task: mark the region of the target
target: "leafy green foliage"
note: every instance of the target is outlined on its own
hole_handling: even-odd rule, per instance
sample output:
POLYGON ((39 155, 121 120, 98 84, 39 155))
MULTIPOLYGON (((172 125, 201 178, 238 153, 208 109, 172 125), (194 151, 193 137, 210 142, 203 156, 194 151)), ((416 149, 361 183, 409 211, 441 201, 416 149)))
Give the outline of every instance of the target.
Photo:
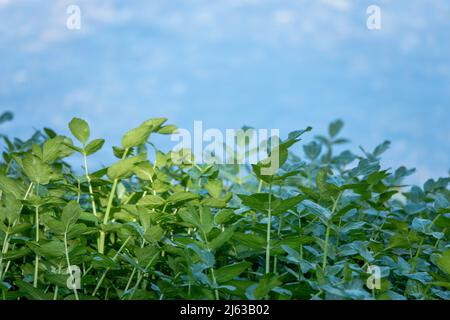
MULTIPOLYGON (((172 153, 156 150, 154 162, 149 160, 150 137, 155 134, 169 135, 177 130, 163 118, 147 120, 124 135, 120 146, 114 148, 116 162, 95 172, 89 172, 87 159, 103 147, 105 139, 91 139, 89 123, 76 117, 68 126, 77 143, 47 128, 25 141, 3 137, 5 144, 0 170, 0 299, 113 299, 117 300, 166 299, 449 299, 450 275, 449 248, 450 204, 449 177, 428 181, 422 186, 404 186, 402 180, 415 171, 402 167, 395 170, 383 169, 380 157, 389 147, 389 142, 382 143, 371 152, 335 151, 348 141, 340 137, 344 124, 340 119, 329 125, 328 132, 299 147, 300 137, 307 136, 311 128, 292 132, 277 144, 268 141, 269 160, 279 159, 279 167, 268 174, 263 173, 271 161, 262 161, 254 165, 177 165, 172 162, 172 153), (380 287, 370 289, 366 283, 371 275, 367 269, 376 265, 381 272, 380 287), (72 265, 81 269, 80 289, 67 286, 72 265), (82 171, 71 167, 64 161, 75 152, 83 156, 82 171), (302 148, 305 158, 295 155, 302 148)), ((0 122, 10 120, 7 114, 1 117, 0 122)))

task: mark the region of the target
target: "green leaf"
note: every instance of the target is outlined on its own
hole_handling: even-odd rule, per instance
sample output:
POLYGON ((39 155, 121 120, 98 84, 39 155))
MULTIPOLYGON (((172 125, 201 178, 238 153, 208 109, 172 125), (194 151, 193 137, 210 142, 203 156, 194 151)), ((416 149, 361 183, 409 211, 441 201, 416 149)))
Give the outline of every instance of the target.
POLYGON ((363 221, 358 221, 356 222, 350 222, 344 225, 340 230, 340 231, 342 234, 346 234, 351 231, 354 230, 361 230, 362 228, 366 223, 363 221))
POLYGON ((278 276, 266 275, 264 275, 260 280, 253 292, 253 297, 258 300, 262 299, 268 295, 274 288, 282 284, 278 276))
POLYGON ((94 139, 96 140, 92 140, 85 148, 85 152, 87 156, 91 155, 99 151, 103 146, 105 142, 105 140, 103 139, 94 139))
POLYGON ((204 264, 206 268, 213 268, 215 263, 215 258, 213 254, 210 251, 204 250, 200 248, 196 245, 192 243, 188 245, 184 248, 189 257, 191 255, 190 251, 194 251, 204 264))
POLYGON ((332 215, 330 211, 330 210, 321 206, 320 205, 309 200, 304 200, 302 203, 312 214, 318 216, 321 221, 326 224, 327 224, 332 215))
POLYGON ((198 213, 192 208, 182 208, 178 213, 182 220, 197 227, 200 227, 201 225, 200 219, 198 213))
POLYGON ((159 130, 162 124, 168 120, 164 118, 159 118, 157 119, 152 119, 148 120, 143 123, 138 127, 131 130, 125 134, 122 140, 122 146, 126 149, 141 145, 145 143, 148 139, 151 133, 155 131, 159 130))
POLYGON ((73 150, 67 146, 72 144, 71 140, 65 137, 59 136, 48 140, 44 143, 42 153, 42 160, 47 163, 52 163, 58 159, 65 158, 73 154, 73 150))
POLYGON ((3 112, 0 116, 0 124, 2 124, 9 121, 13 120, 14 116, 12 112, 6 111, 7 112, 3 112))
POLYGON ((294 208, 301 202, 306 198, 302 195, 298 195, 293 197, 285 199, 281 199, 277 201, 274 203, 272 211, 274 215, 282 214, 294 208))
POLYGON ((44 292, 36 288, 35 288, 30 284, 21 280, 17 280, 16 282, 20 289, 29 299, 34 300, 50 300, 52 299, 52 295, 44 292))
POLYGON ((384 142, 376 147, 373 152, 373 156, 377 157, 381 155, 383 153, 389 149, 391 142, 389 141, 384 141, 384 142))
POLYGON ((199 216, 200 220, 200 226, 205 233, 207 234, 212 230, 213 226, 213 217, 211 211, 211 209, 207 207, 200 207, 200 212, 199 216))
POLYGON ((3 259, 6 261, 13 261, 24 257, 28 255, 33 252, 28 248, 24 247, 22 247, 22 248, 14 250, 11 250, 7 253, 3 255, 3 259))
POLYGON ((175 203, 197 199, 199 198, 199 195, 189 192, 178 192, 168 197, 167 201, 171 203, 175 203))
POLYGON ((130 148, 144 144, 148 139, 152 131, 152 127, 147 125, 144 122, 144 124, 134 129, 133 129, 126 133, 122 140, 122 145, 124 149, 130 148))
POLYGON ((139 179, 146 181, 154 181, 153 177, 155 173, 154 170, 153 166, 148 161, 146 162, 139 163, 134 166, 134 172, 139 179))
POLYGON ((432 221, 428 219, 416 218, 414 218, 411 225, 413 229, 414 230, 418 232, 425 233, 425 234, 429 232, 429 228, 431 227, 432 223, 432 221))
POLYGON ((329 131, 329 135, 331 138, 335 138, 339 133, 342 129, 344 125, 343 121, 339 119, 335 121, 331 123, 330 123, 328 131, 329 131))
POLYGON ((19 200, 23 199, 23 198, 25 194, 25 189, 23 185, 17 180, 12 179, 7 177, 1 173, 0 174, 0 190, 4 192, 12 195, 15 199, 19 200))
POLYGON ((135 250, 135 254, 138 260, 139 265, 144 268, 148 266, 152 266, 153 264, 157 262, 157 257, 160 253, 160 250, 156 247, 152 245, 149 245, 143 248, 139 248, 135 250))
POLYGON ((213 250, 217 250, 227 242, 231 239, 234 233, 234 228, 227 228, 217 236, 217 237, 210 241, 209 245, 212 251, 213 250))
POLYGON ((442 254, 436 261, 437 266, 443 271, 448 274, 450 275, 450 249, 442 253, 442 254))
POLYGON ((146 230, 145 235, 144 234, 146 240, 151 243, 155 243, 159 241, 160 241, 164 234, 164 230, 159 226, 157 225, 155 226, 151 226, 146 230))
POLYGON ((108 168, 107 173, 110 178, 114 180, 117 179, 121 179, 125 178, 129 176, 133 173, 134 167, 137 163, 146 161, 146 154, 140 154, 140 155, 121 160, 120 160, 112 165, 108 168))
POLYGON ((220 225, 225 223, 232 219, 232 218, 234 215, 234 211, 230 209, 223 209, 225 210, 221 210, 215 215, 214 219, 215 223, 220 225))
POLYGON ((55 258, 64 256, 65 252, 65 250, 64 243, 58 240, 54 240, 52 241, 51 241, 41 245, 35 242, 31 242, 27 243, 30 249, 31 249, 39 255, 48 258, 53 257, 55 258))
POLYGON ((76 223, 80 217, 82 212, 81 208, 77 202, 73 201, 72 201, 67 204, 63 210, 61 218, 61 221, 67 229, 70 226, 76 223))
POLYGON ((165 204, 166 203, 164 199, 159 196, 155 195, 146 195, 146 196, 140 199, 137 204, 139 206, 143 206, 150 207, 152 208, 161 206, 165 204))
POLYGON ((327 182, 328 176, 328 170, 327 168, 323 168, 317 173, 316 180, 316 184, 320 194, 321 198, 328 200, 336 199, 339 193, 340 192, 338 187, 332 184, 327 182))
MULTIPOLYGON (((243 204, 258 212, 262 212, 264 213, 268 211, 269 198, 269 194, 267 193, 258 193, 250 195, 238 194, 238 196, 242 201, 243 204)), ((271 195, 271 203, 274 204, 274 203, 279 200, 273 195, 271 195)))
POLYGON ((259 250, 265 249, 266 243, 266 239, 260 236, 253 234, 234 233, 232 237, 233 240, 236 240, 239 245, 243 245, 250 248, 254 249, 259 250))
POLYGON ((206 207, 217 208, 224 208, 227 206, 227 202, 221 199, 207 198, 206 198, 201 201, 201 204, 206 207))
POLYGON ((219 199, 221 195, 222 191, 222 186, 223 188, 222 181, 220 180, 208 180, 205 186, 206 191, 214 198, 219 199))
POLYGON ((322 149, 322 145, 316 142, 317 141, 312 141, 312 142, 308 144, 303 146, 303 149, 306 155, 310 160, 314 160, 318 158, 320 154, 322 149))
POLYGON ((88 123, 84 120, 77 118, 73 118, 69 124, 69 127, 71 132, 77 139, 79 141, 84 145, 86 144, 90 136, 90 129, 88 123))
POLYGON ((45 163, 39 158, 31 154, 26 154, 22 161, 23 169, 26 175, 34 182, 41 185, 45 185, 49 183, 52 176, 52 170, 50 166, 45 163))
POLYGON ((242 262, 237 263, 223 267, 217 270, 215 270, 215 274, 216 280, 219 284, 224 283, 230 281, 234 279, 240 275, 253 265, 251 263, 246 261, 242 261, 242 262))
POLYGON ((288 252, 288 260, 294 263, 301 263, 302 260, 299 253, 297 251, 286 245, 281 245, 281 247, 287 254, 288 252))
POLYGON ((177 127, 174 125, 169 125, 165 126, 161 127, 162 128, 158 130, 157 133, 166 135, 175 133, 177 131, 177 127))

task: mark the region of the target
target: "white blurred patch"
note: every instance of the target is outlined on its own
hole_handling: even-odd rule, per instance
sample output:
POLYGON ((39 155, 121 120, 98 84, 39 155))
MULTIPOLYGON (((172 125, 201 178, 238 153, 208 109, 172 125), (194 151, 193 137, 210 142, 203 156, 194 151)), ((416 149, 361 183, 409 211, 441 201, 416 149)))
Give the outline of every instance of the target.
POLYGON ((19 70, 13 74, 13 82, 16 84, 21 84, 26 82, 28 78, 28 74, 26 70, 19 70))
POLYGON ((0 0, 0 8, 3 7, 5 7, 11 3, 11 1, 9 0, 0 0))
POLYGON ((351 4, 349 0, 322 0, 322 2, 334 8, 335 9, 342 11, 349 11, 351 7, 351 4))
POLYGON ((274 19, 277 24, 286 25, 293 24, 291 23, 295 22, 295 14, 293 11, 287 10, 277 10, 274 15, 274 19))
POLYGON ((182 95, 186 93, 187 91, 187 87, 184 83, 180 82, 175 82, 171 87, 171 92, 176 95, 182 95))

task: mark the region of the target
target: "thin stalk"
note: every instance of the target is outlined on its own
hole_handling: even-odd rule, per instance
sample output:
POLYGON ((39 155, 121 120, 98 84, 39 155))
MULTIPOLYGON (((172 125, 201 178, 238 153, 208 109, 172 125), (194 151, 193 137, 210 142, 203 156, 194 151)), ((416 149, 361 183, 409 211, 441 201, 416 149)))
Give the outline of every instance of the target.
POLYGON ((96 207, 93 190, 91 182, 91 179, 89 175, 88 165, 87 160, 87 156, 85 152, 83 152, 84 166, 85 172, 85 176, 88 184, 89 194, 89 195, 91 199, 92 210, 95 217, 99 216, 98 215, 97 212, 96 207))
MULTIPOLYGON (((35 239, 36 243, 39 243, 39 223, 40 225, 39 216, 39 207, 37 206, 35 206, 35 216, 36 232, 35 239)), ((34 287, 37 288, 38 280, 39 259, 39 255, 37 254, 36 253, 35 260, 35 267, 33 283, 34 287)), ((35 190, 37 195, 38 195, 38 190, 39 185, 37 185, 35 190)))
MULTIPOLYGON (((125 294, 128 291, 131 285, 131 283, 137 270, 137 269, 138 268, 134 267, 132 272, 129 278, 125 289, 124 292, 125 294)), ((146 242, 144 238, 143 240, 140 247, 141 247, 141 249, 144 247, 146 242)), ((122 296, 125 297, 125 296, 126 295, 122 296)))
MULTIPOLYGON (((105 225, 108 223, 111 210, 116 190, 119 180, 120 179, 115 179, 113 183, 111 191, 109 197, 103 223, 105 225)), ((105 244, 106 235, 105 231, 101 230, 100 233, 99 244, 98 249, 99 253, 104 254, 105 244)), ((129 151, 128 147, 124 153, 122 159, 122 160, 125 159, 129 151)))
MULTIPOLYGON (((277 234, 279 240, 280 238, 281 232, 283 221, 283 216, 281 216, 279 222, 277 234)), ((276 255, 274 258, 274 264, 273 269, 274 274, 277 274, 277 270, 278 258, 276 255)))
POLYGON ((136 267, 134 267, 132 272, 129 278, 126 286, 124 292, 126 293, 129 289, 131 285, 131 283, 133 279, 136 272, 136 267))
POLYGON ((272 188, 272 182, 270 182, 269 185, 269 190, 268 211, 268 219, 267 223, 266 242, 266 256, 265 273, 268 274, 270 273, 270 262, 271 242, 271 226, 272 210, 271 206, 272 188))
POLYGON ((5 175, 8 175, 10 169, 12 165, 12 160, 10 160, 9 162, 8 160, 7 166, 5 170, 5 175))
POLYGON ((342 194, 342 191, 338 196, 336 200, 334 202, 333 207, 331 212, 331 216, 328 222, 327 221, 327 226, 325 239, 324 250, 324 254, 323 258, 322 269, 325 270, 327 264, 328 252, 329 246, 329 242, 331 227, 332 222, 331 221, 332 217, 334 214, 336 210, 337 206, 338 203, 342 194))
MULTIPOLYGON (((214 267, 211 267, 210 269, 214 287, 215 287, 214 291, 216 300, 220 300, 220 297, 219 292, 217 288, 217 282, 214 270, 214 267)), ((207 239, 206 233, 203 230, 203 235, 205 239, 205 243, 208 251, 211 252, 213 251, 210 249, 209 242, 207 239)))
MULTIPOLYGON (((92 295, 93 297, 97 295, 98 291, 100 288, 107 274, 110 270, 110 268, 107 268, 100 279, 92 295)), ((115 261, 118 257, 119 255, 125 247, 128 242, 131 238, 131 236, 129 236, 114 256, 112 260, 115 261)))
MULTIPOLYGON (((435 249, 438 248, 439 242, 440 244, 441 239, 437 239, 435 244, 434 247, 435 249)), ((447 228, 444 228, 443 231, 444 235, 447 230, 447 228)))
MULTIPOLYGON (((53 298, 53 300, 57 301, 55 300, 58 300, 59 286, 57 285, 56 284, 53 298)), ((58 274, 62 273, 61 272, 61 262, 58 267, 58 274)))
POLYGON ((238 185, 241 185, 242 183, 242 171, 241 166, 242 165, 238 164, 238 180, 237 178, 238 185))
MULTIPOLYGON (((67 234, 67 230, 66 228, 64 235, 64 239, 65 253, 68 270, 69 274, 72 275, 72 267, 70 262, 68 250, 67 234)), ((77 289, 75 286, 73 289, 76 300, 80 300, 79 299, 77 291, 77 289)))
POLYGON ((10 229, 8 225, 8 228, 5 234, 4 243, 3 241, 2 252, 1 250, 2 255, 0 257, 0 280, 4 279, 3 278, 3 257, 6 253, 8 248, 7 249, 7 244, 9 240, 9 231, 10 229))
POLYGON ((331 227, 331 223, 329 222, 328 221, 327 226, 325 239, 324 250, 324 254, 323 258, 322 269, 325 270, 327 264, 328 250, 329 240, 331 227))
POLYGON ((418 258, 421 252, 424 241, 424 239, 426 238, 422 237, 419 244, 416 254, 413 259, 413 260, 411 264, 411 273, 414 273, 416 268, 418 258))
MULTIPOLYGON (((217 288, 217 282, 214 270, 214 267, 211 267, 210 269, 214 287, 215 287, 214 290, 216 300, 220 300, 220 297, 219 292, 217 288)), ((202 231, 207 250, 212 253, 207 236, 204 230, 202 228, 202 231)), ((204 210, 203 209, 200 205, 200 211, 204 210)), ((200 217, 202 217, 202 212, 200 212, 200 217)))
MULTIPOLYGON (((36 233, 35 240, 38 244, 39 242, 39 207, 37 206, 35 206, 35 215, 36 233)), ((37 288, 38 280, 39 259, 39 256, 40 255, 36 254, 35 259, 35 264, 34 279, 33 284, 35 288, 37 288)))
POLYGON ((260 193, 262 189, 263 185, 263 181, 261 180, 260 179, 258 186, 257 194, 258 193, 260 193))
MULTIPOLYGON (((139 286, 142 281, 144 277, 144 273, 140 272, 136 283, 129 298, 129 300, 132 300, 134 296, 135 292, 139 286)), ((144 270, 148 271, 147 270, 151 265, 158 255, 158 254, 159 253, 155 254, 146 266, 144 270)))
MULTIPOLYGON (((10 229, 8 225, 8 232, 6 232, 5 237, 2 248, 2 255, 0 258, 0 281, 2 281, 4 276, 6 273, 8 269, 10 262, 9 260, 7 264, 5 270, 3 270, 3 255, 4 255, 8 252, 9 246, 9 239, 10 241, 9 235, 10 237, 9 231, 10 229)), ((23 199, 23 201, 27 199, 31 191, 33 186, 33 182, 31 182, 28 187, 23 199)), ((14 221, 13 226, 14 227, 17 221, 18 220, 14 221)), ((23 206, 22 204, 21 208, 21 210, 23 206)))
POLYGON ((77 194, 77 201, 75 202, 80 203, 81 193, 81 185, 80 180, 77 180, 78 191, 77 194))

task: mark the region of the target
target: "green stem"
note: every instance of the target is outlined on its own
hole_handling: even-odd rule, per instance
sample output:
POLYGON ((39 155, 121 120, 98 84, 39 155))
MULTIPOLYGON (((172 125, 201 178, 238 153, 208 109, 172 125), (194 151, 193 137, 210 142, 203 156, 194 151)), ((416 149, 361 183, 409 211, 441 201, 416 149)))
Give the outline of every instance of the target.
MULTIPOLYGON (((39 243, 39 208, 37 205, 35 208, 35 216, 36 232, 35 239, 36 243, 39 243)), ((37 288, 38 280, 39 259, 39 258, 38 254, 36 254, 35 259, 35 264, 34 279, 33 284, 35 288, 37 288)))
MULTIPOLYGON (((219 292, 217 288, 217 282, 214 269, 214 266, 210 268, 211 272, 211 276, 213 281, 215 297, 216 300, 220 300, 220 297, 219 292)), ((202 228, 202 231, 206 246, 208 251, 212 253, 207 236, 204 230, 202 228)), ((200 211, 202 210, 202 207, 200 205, 200 211)), ((200 218, 201 216, 202 218, 202 213, 200 212, 200 218)))
POLYGON ((125 294, 128 291, 131 285, 131 283, 133 279, 137 269, 135 268, 137 267, 134 267, 132 272, 129 278, 126 286, 124 292, 125 294))
MULTIPOLYGON (((107 225, 112 207, 113 202, 116 190, 119 180, 120 179, 115 179, 113 182, 112 188, 109 197, 105 214, 103 222, 104 225, 107 225)), ((107 233, 103 230, 100 231, 100 236, 98 250, 99 253, 104 254, 105 244, 106 234, 107 233)), ((122 158, 122 160, 125 159, 130 149, 126 148, 122 158)))
MULTIPOLYGON (((59 286, 57 285, 56 284, 53 298, 53 300, 57 301, 55 300, 58 300, 59 286)), ((61 274, 61 262, 58 267, 58 274, 61 274)))
MULTIPOLYGON (((129 298, 129 300, 132 300, 137 289, 142 281, 144 277, 144 273, 140 272, 138 276, 137 282, 136 283, 129 298)), ((159 254, 158 252, 157 254, 155 254, 146 266, 144 270, 147 271, 147 269, 148 269, 159 254)))
POLYGON ((0 280, 4 279, 3 278, 3 256, 6 254, 7 250, 7 246, 9 239, 9 231, 10 229, 8 225, 8 228, 5 234, 4 243, 3 241, 2 252, 1 250, 2 255, 0 257, 0 280))
MULTIPOLYGON (((110 270, 110 268, 107 268, 100 279, 92 295, 93 297, 97 295, 98 291, 100 288, 107 274, 110 270)), ((128 242, 131 238, 131 236, 130 235, 122 245, 115 255, 112 260, 115 262, 119 255, 125 247, 128 242)))
MULTIPOLYGON (((5 237, 2 249, 2 255, 0 258, 0 281, 2 281, 9 267, 10 261, 6 264, 6 267, 4 271, 3 268, 3 255, 7 253, 9 248, 9 232, 5 235, 5 237)), ((23 199, 24 200, 26 200, 31 192, 32 189, 34 184, 35 183, 31 182, 28 187, 23 199)), ((14 228, 16 221, 18 220, 14 221, 13 226, 14 228)), ((22 204, 20 210, 21 210, 23 206, 22 204)), ((8 226, 8 231, 9 231, 9 227, 8 226)))
MULTIPOLYGON (((278 239, 280 239, 282 226, 283 222, 283 216, 281 216, 279 220, 279 222, 277 234, 278 239)), ((277 274, 277 268, 278 260, 276 255, 274 258, 274 264, 273 269, 274 274, 277 274)))
POLYGON ((323 258, 322 269, 325 271, 327 265, 327 261, 329 248, 329 243, 331 227, 332 222, 332 218, 337 208, 337 205, 339 201, 342 194, 342 191, 338 196, 336 200, 334 202, 330 217, 327 223, 326 236, 325 235, 324 254, 323 258))
POLYGON ((260 179, 258 186, 257 194, 258 193, 260 193, 262 189, 263 185, 263 181, 261 180, 260 179))
MULTIPOLYGON (((64 239, 65 253, 67 265, 68 271, 69 274, 72 275, 72 267, 70 262, 68 250, 67 234, 67 230, 66 228, 64 235, 64 239)), ((79 299, 77 291, 77 289, 75 286, 73 289, 76 300, 80 300, 79 299)))
MULTIPOLYGON (((435 244, 434 247, 435 249, 438 248, 439 242, 440 244, 441 239, 437 239, 435 244)), ((444 228, 443 231, 444 235, 446 233, 447 229, 448 228, 444 228)))
POLYGON ((324 248, 324 253, 323 258, 322 269, 325 270, 327 263, 328 251, 329 241, 331 226, 331 222, 328 222, 327 225, 325 241, 324 248))
POLYGON ((93 190, 90 176, 89 175, 88 165, 87 160, 87 156, 85 152, 83 152, 84 166, 85 172, 85 176, 88 184, 89 194, 89 195, 91 199, 91 203, 94 216, 96 217, 98 216, 97 213, 96 207, 93 190))
POLYGON ((414 273, 416 268, 418 258, 421 252, 424 241, 424 237, 422 237, 419 244, 416 254, 414 257, 411 265, 412 265, 411 269, 411 273, 414 273))
POLYGON ((268 219, 267 223, 266 240, 266 258, 265 269, 265 273, 268 274, 270 273, 270 262, 271 242, 271 226, 272 210, 271 206, 272 188, 272 180, 269 184, 269 189, 268 210, 268 215, 267 219, 268 219))

